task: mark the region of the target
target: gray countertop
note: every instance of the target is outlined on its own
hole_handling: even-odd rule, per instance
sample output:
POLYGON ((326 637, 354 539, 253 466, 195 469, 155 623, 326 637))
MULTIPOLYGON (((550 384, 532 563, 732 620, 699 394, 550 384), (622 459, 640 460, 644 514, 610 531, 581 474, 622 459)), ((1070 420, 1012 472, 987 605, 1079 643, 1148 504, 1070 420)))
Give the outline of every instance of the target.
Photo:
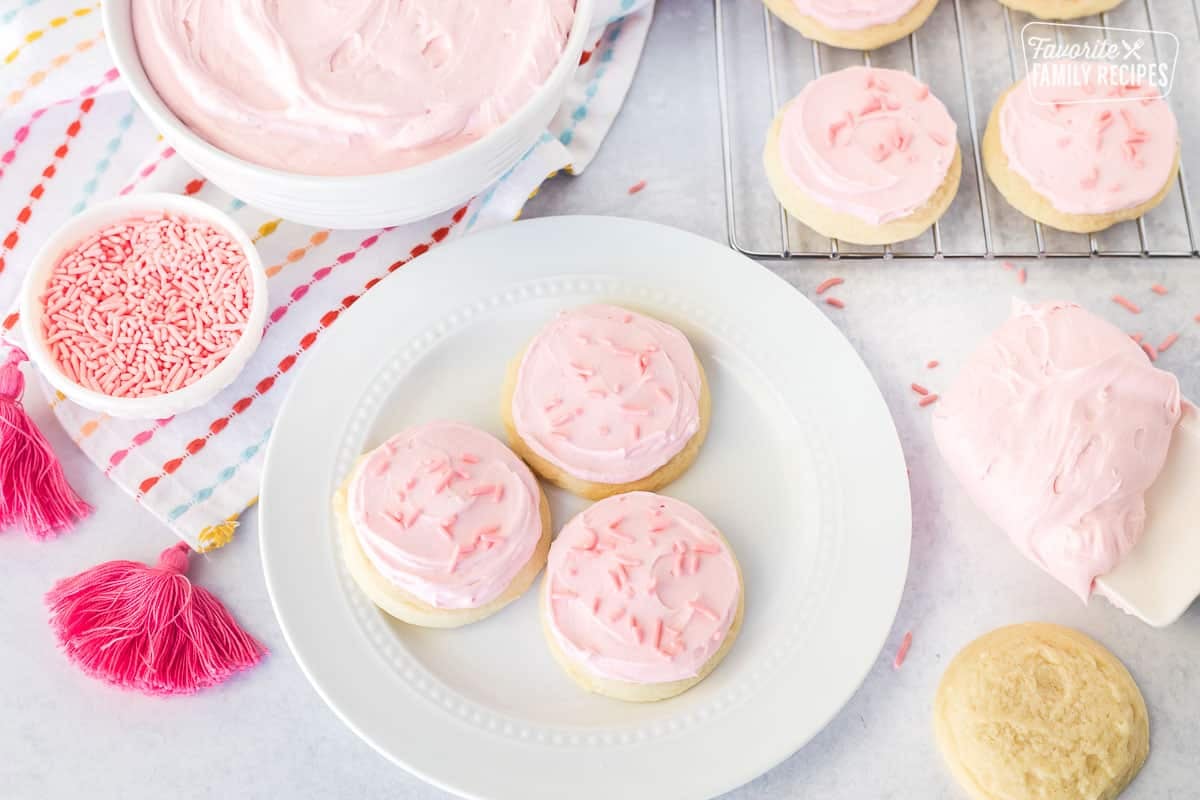
MULTIPOLYGON (((871 368, 894 415, 912 473, 913 545, 908 581, 892 636, 862 688, 825 731, 784 764, 728 796, 740 800, 779 798, 962 798, 944 770, 931 737, 930 703, 947 659, 974 637, 1002 624, 1040 619, 1074 626, 1098 638, 1126 662, 1148 699, 1152 729, 1151 758, 1125 797, 1134 800, 1196 797, 1195 742, 1200 741, 1200 607, 1167 630, 1153 630, 1097 599, 1088 608, 1025 561, 959 492, 932 445, 928 409, 917 406, 910 382, 943 389, 974 343, 1007 315, 1010 297, 1075 300, 1156 343, 1175 331, 1182 337, 1158 362, 1179 374, 1187 395, 1200 398, 1200 370, 1194 364, 1200 338, 1200 261, 1030 261, 1025 285, 996 261, 796 262, 766 264, 811 297, 816 284, 835 274, 846 280, 838 290, 846 309, 825 308, 871 368), (893 653, 905 631, 913 632, 912 650, 902 670, 892 669, 893 653), (1136 317, 1110 301, 1118 292, 1144 305, 1136 317), (1149 292, 1155 282, 1170 289, 1162 298, 1149 292)), ((113 691, 81 675, 56 652, 40 597, 54 580, 114 557, 148 558, 171 539, 146 535, 160 525, 92 468, 45 412, 38 419, 64 460, 72 481, 98 508, 81 530, 48 546, 11 533, 0 537, 0 751, 0 795, 15 798, 285 797, 434 798, 446 796, 381 758, 338 721, 309 686, 286 647, 271 611, 260 569, 255 514, 248 514, 233 544, 193 566, 192 575, 219 597, 273 652, 260 667, 216 690, 167 701, 113 691)), ((659 221, 724 242, 726 233, 711 5, 701 0, 661 0, 643 62, 624 112, 586 175, 553 179, 529 205, 525 216, 580 213, 612 214, 659 221), (625 189, 641 179, 647 188, 633 197, 625 189)))

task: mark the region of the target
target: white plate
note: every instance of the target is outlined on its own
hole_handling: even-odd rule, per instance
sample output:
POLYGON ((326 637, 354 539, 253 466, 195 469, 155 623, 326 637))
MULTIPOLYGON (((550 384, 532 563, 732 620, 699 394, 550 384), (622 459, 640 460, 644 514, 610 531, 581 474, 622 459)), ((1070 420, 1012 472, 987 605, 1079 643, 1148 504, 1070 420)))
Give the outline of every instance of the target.
MULTIPOLYGON (((286 639, 315 688, 346 724, 385 756, 449 792, 492 800, 623 800, 709 797, 747 782, 796 751, 825 725, 856 690, 880 651, 897 609, 907 570, 912 520, 905 466, 892 420, 868 370, 836 328, 800 294, 766 269, 711 241, 668 228, 620 218, 566 217, 515 223, 443 246, 414 261, 361 299, 312 354, 282 410, 271 441, 260 503, 262 557, 270 595, 286 639), (665 491, 700 508, 728 536, 744 569, 746 609, 743 631, 728 657, 708 679, 682 696, 658 704, 627 704, 583 693, 554 663, 542 639, 533 592, 482 623, 455 631, 422 630, 393 621, 370 604, 345 573, 337 549, 328 499, 356 456, 404 426, 440 417, 466 421, 503 436, 497 400, 506 363, 554 312, 596 300, 626 304, 676 324, 691 338, 711 381, 713 417, 709 438, 690 472, 665 491)), ((581 509, 584 503, 557 490, 549 491, 556 526, 581 509)))

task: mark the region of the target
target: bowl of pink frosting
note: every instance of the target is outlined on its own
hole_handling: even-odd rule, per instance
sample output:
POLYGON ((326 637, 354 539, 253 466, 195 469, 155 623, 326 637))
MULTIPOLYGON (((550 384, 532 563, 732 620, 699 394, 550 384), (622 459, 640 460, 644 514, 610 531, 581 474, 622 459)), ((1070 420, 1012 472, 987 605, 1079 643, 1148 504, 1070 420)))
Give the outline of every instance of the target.
POLYGON ((207 178, 245 202, 296 222, 331 228, 370 228, 414 222, 463 204, 509 171, 543 134, 564 99, 586 43, 594 0, 408 0, 398 3, 293 0, 287 4, 230 0, 108 0, 102 7, 106 37, 115 62, 135 100, 177 152, 207 178))
POLYGON ((73 217, 50 237, 29 267, 20 298, 21 327, 29 357, 53 388, 81 406, 115 417, 153 419, 168 417, 201 406, 234 381, 261 341, 267 310, 267 280, 261 260, 249 237, 226 214, 197 199, 171 194, 145 194, 116 198, 73 217))

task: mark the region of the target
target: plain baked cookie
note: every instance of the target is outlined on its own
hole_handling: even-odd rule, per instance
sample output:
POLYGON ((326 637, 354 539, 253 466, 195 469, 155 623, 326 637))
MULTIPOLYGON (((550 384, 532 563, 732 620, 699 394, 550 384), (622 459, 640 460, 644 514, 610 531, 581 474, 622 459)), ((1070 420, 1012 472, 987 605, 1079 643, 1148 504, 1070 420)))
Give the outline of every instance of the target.
POLYGON ((1029 623, 996 629, 971 643, 950 662, 939 686, 934 705, 935 732, 940 749, 956 779, 974 800, 1112 800, 1130 783, 1147 758, 1149 743, 1148 715, 1142 695, 1125 667, 1104 647, 1077 631, 1051 624, 1029 623))
POLYGON ((1031 14, 1041 19, 1056 20, 1068 20, 1101 13, 1117 7, 1124 0, 998 0, 1001 4, 1013 9, 1031 14))
POLYGON ((917 78, 900 71, 854 66, 813 80, 777 114, 768 133, 763 158, 766 173, 774 194, 789 214, 824 236, 857 244, 882 245, 914 238, 924 232, 948 209, 958 189, 962 170, 956 125, 943 104, 917 78))
POLYGON ((711 416, 711 400, 704 371, 685 335, 666 323, 616 306, 591 305, 559 313, 510 365, 501 394, 501 413, 512 448, 543 478, 577 495, 594 500, 630 491, 654 491, 674 481, 693 463, 706 436, 711 416))
POLYGON ((1066 87, 1054 90, 1064 102, 1060 104, 1035 102, 1022 81, 1005 91, 992 109, 983 140, 982 153, 986 174, 1009 203, 1026 216, 1057 229, 1078 233, 1093 233, 1143 215, 1163 201, 1175 181, 1181 161, 1176 118, 1156 90, 1125 87, 1066 87), (1099 92, 1115 92, 1111 102, 1094 102, 1099 92), (1139 91, 1144 95, 1131 102, 1126 97, 1139 91))
POLYGON ((353 579, 375 605, 399 620, 424 627, 453 628, 486 618, 526 592, 544 565, 553 533, 548 501, 528 467, 492 435, 460 423, 438 422, 407 429, 359 458, 332 500, 343 559, 353 579))
POLYGON ((679 500, 645 491, 615 496, 596 503, 566 524, 553 543, 540 592, 543 628, 550 652, 573 680, 588 691, 631 702, 659 701, 679 694, 703 680, 728 653, 740 629, 744 612, 744 592, 740 568, 727 540, 700 512, 679 500))
POLYGON ((782 21, 808 38, 840 48, 863 50, 873 50, 904 38, 924 24, 936 6, 938 0, 871 0, 865 3, 858 3, 854 9, 848 9, 845 0, 765 0, 766 6, 782 21))

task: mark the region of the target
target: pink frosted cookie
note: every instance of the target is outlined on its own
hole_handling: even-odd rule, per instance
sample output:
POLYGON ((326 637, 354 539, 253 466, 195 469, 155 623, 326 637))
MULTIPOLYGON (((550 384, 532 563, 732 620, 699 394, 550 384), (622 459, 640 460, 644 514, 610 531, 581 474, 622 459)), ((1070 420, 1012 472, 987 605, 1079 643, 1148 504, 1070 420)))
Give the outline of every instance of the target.
POLYGON ((1180 384, 1172 374, 1155 368, 1135 342, 1121 330, 1073 304, 1057 302, 1033 306, 1016 303, 1012 316, 980 345, 936 407, 932 429, 940 451, 972 500, 1009 536, 1024 555, 1087 601, 1095 578, 1108 574, 1137 543, 1146 523, 1144 495, 1162 469, 1181 410, 1180 384))
POLYGON ((837 47, 865 50, 876 49, 909 35, 923 24, 937 5, 937 0, 765 0, 766 4, 777 17, 809 38, 837 47))
POLYGON ((360 458, 334 499, 345 561, 356 582, 379 607, 403 621, 430 627, 454 627, 484 618, 515 599, 528 588, 545 561, 552 532, 548 504, 529 468, 494 436, 459 422, 433 422, 404 430, 360 458))
POLYGON ((739 566, 726 539, 700 512, 679 500, 647 492, 636 492, 603 499, 567 522, 552 546, 541 590, 544 628, 551 652, 572 678, 590 691, 629 701, 655 701, 678 695, 706 677, 730 649, 740 627, 743 613, 743 589, 739 566))
POLYGON ((1056 228, 1088 234, 1143 215, 1163 200, 1178 173, 1180 144, 1176 117, 1155 88, 1132 85, 1110 86, 1097 82, 1098 69, 1087 76, 1077 72, 1078 80, 1067 85, 1043 86, 1021 81, 1005 92, 992 110, 983 144, 984 165, 990 178, 1010 204, 1029 217, 1056 228))
POLYGON ((661 321, 616 306, 593 305, 562 312, 537 334, 511 367, 502 395, 502 412, 512 446, 542 477, 580 496, 596 499, 623 492, 660 489, 684 472, 696 457, 707 432, 710 402, 704 372, 688 340, 680 331, 661 321))
POLYGON ((763 162, 773 191, 788 212, 823 236, 863 244, 886 244, 912 238, 922 233, 947 210, 958 188, 962 165, 956 125, 943 104, 931 94, 928 87, 906 72, 853 66, 821 77, 811 82, 779 112, 769 130, 763 162))

